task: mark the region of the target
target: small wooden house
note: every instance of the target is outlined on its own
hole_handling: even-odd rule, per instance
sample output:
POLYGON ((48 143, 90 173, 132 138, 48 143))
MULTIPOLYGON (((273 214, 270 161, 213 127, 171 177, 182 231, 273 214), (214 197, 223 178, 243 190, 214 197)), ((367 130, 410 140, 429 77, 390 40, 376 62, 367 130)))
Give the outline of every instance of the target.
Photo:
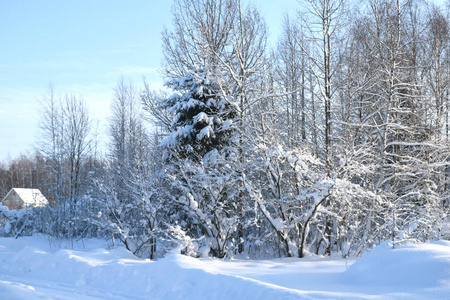
POLYGON ((11 210, 16 209, 16 210, 24 208, 44 206, 48 205, 48 201, 39 189, 19 188, 12 188, 8 193, 2 201, 2 205, 7 206, 11 210))

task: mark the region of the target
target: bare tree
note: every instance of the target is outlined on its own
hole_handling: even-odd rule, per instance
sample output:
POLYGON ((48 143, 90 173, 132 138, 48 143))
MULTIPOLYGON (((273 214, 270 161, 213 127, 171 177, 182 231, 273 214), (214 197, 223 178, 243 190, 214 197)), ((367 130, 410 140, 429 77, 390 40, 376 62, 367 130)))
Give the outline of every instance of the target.
POLYGON ((339 50, 342 46, 340 39, 344 18, 344 10, 345 8, 343 0, 326 0, 314 1, 306 0, 299 3, 306 8, 298 13, 306 25, 307 34, 305 39, 310 41, 311 48, 308 52, 302 43, 303 50, 309 57, 312 73, 320 92, 317 95, 323 102, 324 127, 323 132, 324 141, 323 145, 324 149, 324 157, 328 169, 331 170, 333 158, 332 141, 333 141, 332 134, 333 121, 332 112, 332 102, 336 92, 332 88, 332 80, 337 70, 340 59, 340 52, 339 50))
POLYGON ((297 24, 290 19, 289 15, 285 15, 283 23, 283 32, 278 43, 278 61, 277 72, 279 79, 279 83, 286 94, 284 97, 286 101, 285 107, 286 119, 286 123, 288 142, 293 147, 299 145, 300 141, 305 142, 307 138, 306 121, 306 92, 307 88, 306 84, 308 72, 307 61, 307 57, 303 51, 306 46, 303 39, 303 33, 297 24))
POLYGON ((430 21, 427 32, 428 39, 426 41, 426 53, 428 53, 429 61, 428 71, 426 72, 428 85, 430 88, 434 101, 433 115, 429 118, 434 121, 435 133, 438 139, 444 134, 448 141, 448 120, 446 120, 445 111, 446 105, 445 92, 448 88, 449 84, 448 72, 446 70, 446 57, 448 49, 449 37, 449 25, 447 20, 439 8, 433 7, 430 13, 429 19, 430 21))
POLYGON ((40 125, 42 137, 36 149, 42 157, 42 167, 49 175, 44 192, 55 203, 57 219, 55 223, 57 228, 52 229, 55 234, 70 238, 74 237, 81 228, 83 210, 86 203, 80 202, 81 198, 85 195, 90 182, 89 177, 88 162, 91 149, 90 120, 86 106, 80 98, 72 95, 67 95, 62 99, 57 99, 52 87, 47 95, 42 101, 41 121, 40 125))
POLYGON ((88 176, 86 168, 88 156, 91 149, 90 131, 91 127, 91 121, 89 117, 87 108, 83 102, 83 101, 72 95, 67 95, 62 109, 63 117, 66 120, 64 145, 65 151, 64 151, 67 158, 68 180, 68 197, 73 206, 72 208, 74 211, 78 201, 85 191, 86 177, 88 176))
POLYGON ((230 44, 229 38, 237 12, 236 1, 232 0, 176 0, 172 7, 173 23, 174 31, 171 32, 166 29, 162 33, 164 60, 164 74, 166 78, 176 78, 185 75, 199 67, 205 68, 214 73, 221 72, 221 63, 219 57, 224 57, 229 50, 230 44))

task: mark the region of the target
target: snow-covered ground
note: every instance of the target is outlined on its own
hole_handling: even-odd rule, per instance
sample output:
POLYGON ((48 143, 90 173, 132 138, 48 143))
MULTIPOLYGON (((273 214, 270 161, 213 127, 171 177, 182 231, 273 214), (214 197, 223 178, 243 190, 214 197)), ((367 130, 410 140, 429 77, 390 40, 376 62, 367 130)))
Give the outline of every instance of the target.
POLYGON ((134 257, 121 246, 108 250, 106 242, 99 240, 88 240, 70 245, 40 236, 15 239, 9 238, 0 238, 0 299, 10 300, 19 299, 151 299, 271 299, 450 299, 450 242, 440 242, 399 247, 394 250, 386 243, 377 247, 357 261, 309 257, 305 259, 278 259, 257 261, 243 260, 198 259, 172 254, 157 261, 141 260, 134 257))

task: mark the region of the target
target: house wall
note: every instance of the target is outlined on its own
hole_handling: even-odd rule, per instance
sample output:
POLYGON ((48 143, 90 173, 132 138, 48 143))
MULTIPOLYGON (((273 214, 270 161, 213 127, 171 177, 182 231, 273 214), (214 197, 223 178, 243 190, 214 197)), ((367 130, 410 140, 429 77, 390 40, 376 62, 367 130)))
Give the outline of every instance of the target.
POLYGON ((15 209, 18 210, 23 208, 23 202, 21 201, 9 200, 5 200, 1 203, 6 206, 11 210, 15 209))
POLYGON ((23 202, 20 198, 18 194, 14 191, 12 191, 12 192, 8 194, 2 202, 2 204, 6 206, 11 210, 15 209, 18 210, 23 208, 23 202))

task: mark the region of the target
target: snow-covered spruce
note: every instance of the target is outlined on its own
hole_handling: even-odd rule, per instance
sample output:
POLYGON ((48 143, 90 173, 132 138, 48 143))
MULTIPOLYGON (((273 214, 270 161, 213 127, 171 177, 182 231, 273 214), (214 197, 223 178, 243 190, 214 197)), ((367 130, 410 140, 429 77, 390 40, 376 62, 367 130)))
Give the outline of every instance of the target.
POLYGON ((165 84, 176 92, 170 97, 161 101, 160 105, 175 116, 171 124, 171 132, 169 136, 162 141, 161 145, 173 149, 180 155, 184 157, 188 156, 193 152, 201 157, 213 149, 220 148, 227 144, 234 129, 233 122, 237 114, 237 107, 229 100, 219 84, 216 78, 206 71, 199 70, 185 77, 174 79, 165 84))

